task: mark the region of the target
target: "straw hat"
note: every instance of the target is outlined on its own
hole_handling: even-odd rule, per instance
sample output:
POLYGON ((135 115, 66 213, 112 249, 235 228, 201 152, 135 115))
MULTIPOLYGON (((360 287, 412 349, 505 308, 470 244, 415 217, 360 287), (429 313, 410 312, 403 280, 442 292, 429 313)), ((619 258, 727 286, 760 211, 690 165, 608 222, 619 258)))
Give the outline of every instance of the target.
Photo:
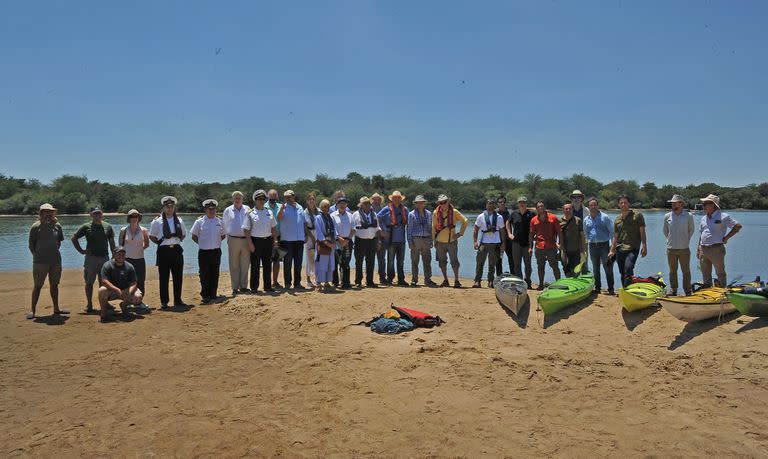
POLYGON ((398 197, 402 200, 405 200, 405 197, 400 191, 397 190, 388 196, 391 201, 394 197, 398 197))
POLYGON ((527 198, 525 196, 521 196, 519 197, 518 197, 517 201, 518 203, 522 202, 526 202, 527 204, 527 198))
POLYGON ((40 212, 45 211, 54 211, 58 210, 49 203, 43 203, 39 208, 39 210, 40 212))
POLYGON ((581 197, 583 200, 584 196, 584 195, 580 190, 576 189, 571 193, 570 198, 572 199, 576 197, 581 197))
POLYGON ((667 201, 668 203, 681 202, 685 202, 685 200, 682 196, 678 194, 674 194, 671 199, 667 201))
POLYGON ((371 203, 371 199, 369 197, 365 196, 364 196, 360 198, 358 206, 366 203, 371 203))
POLYGON ((443 203, 448 201, 449 200, 448 196, 444 194, 440 194, 438 197, 437 202, 439 203, 443 203))
POLYGON ((129 221, 134 216, 138 216, 138 220, 139 222, 141 221, 143 217, 141 213, 136 209, 132 209, 128 211, 126 220, 129 221))
POLYGON ((709 194, 707 197, 699 199, 702 203, 711 202, 719 209, 720 209, 720 198, 717 196, 713 194, 709 194))
POLYGON ((415 203, 422 202, 427 202, 423 195, 418 195, 414 198, 413 202, 415 203))
POLYGON ((383 200, 383 196, 381 195, 377 192, 376 192, 372 194, 370 199, 372 200, 378 198, 383 200))

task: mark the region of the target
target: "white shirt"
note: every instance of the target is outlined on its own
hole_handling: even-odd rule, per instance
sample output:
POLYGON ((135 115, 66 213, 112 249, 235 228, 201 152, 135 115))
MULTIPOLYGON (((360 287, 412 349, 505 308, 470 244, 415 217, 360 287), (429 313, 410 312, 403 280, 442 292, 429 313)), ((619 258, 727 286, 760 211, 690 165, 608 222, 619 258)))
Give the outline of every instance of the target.
MULTIPOLYGON (((475 226, 480 230, 478 237, 478 243, 483 243, 492 244, 501 242, 500 230, 504 229, 504 221, 502 216, 496 213, 496 227, 497 231, 484 233, 488 229, 485 218, 486 212, 479 214, 475 222, 475 226)), ((488 219, 492 222, 494 216, 489 214, 488 219)))
POLYGON ((331 214, 332 218, 336 224, 337 237, 349 238, 353 228, 352 219, 352 215, 347 209, 343 215, 336 211, 331 214))
POLYGON ((271 211, 265 207, 260 210, 254 208, 248 213, 242 224, 242 230, 250 230, 250 235, 253 237, 262 238, 272 236, 272 228, 276 227, 277 223, 271 211))
POLYGON ((206 250, 219 249, 221 246, 221 238, 225 233, 222 219, 218 217, 210 218, 206 216, 202 216, 195 221, 190 231, 192 235, 197 236, 199 248, 202 250, 206 250))
POLYGON ((365 239, 367 240, 375 238, 378 230, 376 213, 371 210, 370 215, 372 222, 375 226, 363 229, 360 228, 365 220, 366 224, 370 221, 368 217, 363 215, 363 211, 359 210, 352 214, 352 225, 355 229, 355 238, 365 239))
MULTIPOLYGON (((158 216, 151 223, 149 235, 154 237, 159 240, 162 240, 160 246, 171 245, 176 245, 181 243, 181 240, 175 236, 167 239, 163 239, 163 222, 162 217, 158 216)), ((171 234, 175 233, 175 226, 173 217, 166 218, 171 234)), ((181 227, 181 232, 183 236, 186 236, 186 230, 183 221, 181 217, 177 217, 181 227)))
POLYGON ((144 236, 146 228, 139 226, 139 231, 135 234, 131 233, 130 226, 127 226, 120 230, 125 232, 124 240, 122 244, 126 250, 126 258, 135 259, 140 259, 144 258, 144 236))
POLYGON ((238 237, 243 237, 243 232, 242 227, 244 219, 245 220, 250 209, 247 205, 242 205, 239 211, 235 208, 234 204, 224 209, 222 217, 226 235, 238 237))

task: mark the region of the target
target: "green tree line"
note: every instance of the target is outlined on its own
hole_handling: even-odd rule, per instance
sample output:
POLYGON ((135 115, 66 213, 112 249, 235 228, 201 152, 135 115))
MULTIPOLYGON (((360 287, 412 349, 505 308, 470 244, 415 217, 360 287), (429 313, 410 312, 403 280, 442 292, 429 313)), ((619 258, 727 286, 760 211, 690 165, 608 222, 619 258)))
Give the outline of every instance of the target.
POLYGON ((160 181, 139 184, 127 183, 112 184, 96 180, 89 180, 86 176, 64 175, 45 185, 38 180, 17 178, 0 174, 0 214, 35 214, 41 203, 50 202, 63 213, 85 213, 90 206, 98 205, 107 212, 125 212, 133 207, 148 214, 160 209, 160 197, 170 194, 179 198, 178 209, 182 212, 199 212, 203 199, 214 198, 222 204, 229 203, 233 190, 242 190, 248 203, 254 190, 275 188, 281 193, 287 189, 295 190, 301 203, 310 191, 322 198, 330 197, 337 190, 343 190, 354 207, 360 197, 376 192, 385 195, 397 189, 406 195, 408 203, 416 194, 422 194, 430 202, 435 202, 439 194, 445 193, 450 196, 457 207, 467 211, 483 209, 486 198, 505 196, 511 204, 521 195, 527 196, 531 205, 534 200, 543 199, 549 208, 559 208, 574 189, 580 189, 587 197, 596 196, 603 208, 616 208, 616 197, 623 194, 630 197, 635 208, 663 208, 668 206, 666 202, 674 194, 682 194, 692 208, 699 199, 711 193, 719 195, 724 208, 768 209, 768 183, 754 184, 738 187, 726 187, 711 183, 658 186, 651 182, 641 184, 633 180, 617 180, 605 183, 583 174, 576 174, 563 178, 545 178, 537 174, 528 174, 521 178, 507 177, 495 175, 467 180, 459 180, 434 177, 422 180, 407 176, 379 175, 365 176, 356 172, 350 172, 344 177, 333 177, 320 173, 312 179, 303 179, 292 182, 278 182, 259 177, 252 177, 225 183, 205 183, 201 182, 175 183, 160 181))

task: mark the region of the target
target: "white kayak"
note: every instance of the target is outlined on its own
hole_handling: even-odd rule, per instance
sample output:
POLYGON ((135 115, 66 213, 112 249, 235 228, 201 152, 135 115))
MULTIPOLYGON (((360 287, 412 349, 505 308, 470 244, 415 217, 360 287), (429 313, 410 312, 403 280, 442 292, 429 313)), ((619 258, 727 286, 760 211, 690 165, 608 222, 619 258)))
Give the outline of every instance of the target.
POLYGON ((679 319, 688 322, 694 322, 713 318, 723 315, 729 314, 736 311, 736 307, 730 303, 725 294, 726 290, 721 288, 712 287, 697 291, 693 295, 687 296, 671 297, 659 298, 659 302, 670 314, 679 319))
POLYGON ((512 275, 507 273, 504 273, 494 281, 494 286, 497 299, 501 305, 512 311, 516 315, 528 299, 527 284, 524 279, 512 275))

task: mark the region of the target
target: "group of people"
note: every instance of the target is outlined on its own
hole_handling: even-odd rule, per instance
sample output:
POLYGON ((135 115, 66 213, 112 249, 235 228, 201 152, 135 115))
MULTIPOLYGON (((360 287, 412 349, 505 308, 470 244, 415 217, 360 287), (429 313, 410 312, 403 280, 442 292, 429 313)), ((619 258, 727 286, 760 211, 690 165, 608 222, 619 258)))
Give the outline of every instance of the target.
MULTIPOLYGON (((414 197, 410 211, 404 204, 406 198, 399 190, 389 194, 387 203, 379 193, 362 197, 353 212, 343 191, 334 192, 332 203, 311 193, 306 196, 306 208, 299 204, 292 189, 283 192, 284 202, 279 202, 276 189, 254 191, 252 208, 244 203, 243 192, 234 191, 231 204, 218 217, 218 202, 212 198, 201 202, 205 213, 195 220, 189 232, 197 247, 202 304, 217 300, 223 240, 227 243, 232 295, 290 289, 313 288, 318 291, 352 288, 350 265, 355 258, 355 288, 375 288, 381 285, 418 286, 421 265, 424 286, 460 288, 458 242, 468 228, 468 219, 452 205, 448 195, 439 195, 435 209, 427 210, 427 200, 421 195, 414 197), (443 277, 440 285, 432 279, 432 249, 443 277), (404 267, 406 249, 411 251, 411 282, 406 282, 404 267), (449 282, 448 263, 453 273, 453 283, 449 282), (277 282, 282 264, 283 285, 277 282), (373 281, 377 272, 379 284, 373 281)), ((605 274, 608 294, 614 294, 613 262, 617 262, 623 287, 631 282, 637 259, 648 253, 643 213, 631 209, 628 196, 618 197, 619 214, 614 222, 600 210, 597 198, 589 198, 584 207, 584 194, 576 189, 562 208, 564 216, 557 218, 540 199, 532 212, 525 197, 518 198, 516 210, 508 210, 505 197, 487 200, 486 208, 474 221, 472 237, 477 256, 473 288, 479 288, 486 268, 488 287, 493 287, 495 277, 503 274, 503 255, 507 256, 509 272, 524 279, 531 289, 532 257, 537 261, 538 289, 543 289, 545 269, 548 264, 557 280, 561 277, 560 264, 566 277, 588 272, 587 254, 591 263, 597 292, 602 292, 601 267, 605 274)), ((181 242, 188 236, 184 221, 176 212, 177 198, 167 195, 161 199, 162 210, 147 228, 141 225, 143 216, 136 208, 129 211, 115 243, 115 233, 98 206, 90 210, 91 221, 81 226, 71 238, 74 248, 84 256, 86 312, 93 312, 93 285, 99 280, 97 297, 102 321, 109 320, 110 301, 119 300, 124 314, 130 307, 147 308, 143 302, 146 275, 145 250, 155 243, 161 310, 170 308, 169 281, 173 280, 173 307, 186 307, 182 297, 184 258, 181 242), (85 249, 79 242, 85 237, 85 249)), ((39 218, 30 229, 29 248, 33 256, 34 287, 29 318, 35 318, 37 301, 47 277, 55 314, 68 314, 58 305, 58 286, 61 275, 60 245, 65 238, 52 204, 40 205, 39 218)), ((705 215, 701 216, 697 253, 705 283, 712 284, 713 266, 720 286, 727 283, 724 260, 726 242, 741 229, 741 225, 721 210, 718 196, 710 195, 702 199, 705 215)), ((683 273, 683 293, 691 294, 690 241, 695 231, 693 217, 685 208, 685 200, 677 194, 670 201, 673 210, 664 216, 663 232, 666 237, 671 295, 678 294, 678 265, 683 273)))

